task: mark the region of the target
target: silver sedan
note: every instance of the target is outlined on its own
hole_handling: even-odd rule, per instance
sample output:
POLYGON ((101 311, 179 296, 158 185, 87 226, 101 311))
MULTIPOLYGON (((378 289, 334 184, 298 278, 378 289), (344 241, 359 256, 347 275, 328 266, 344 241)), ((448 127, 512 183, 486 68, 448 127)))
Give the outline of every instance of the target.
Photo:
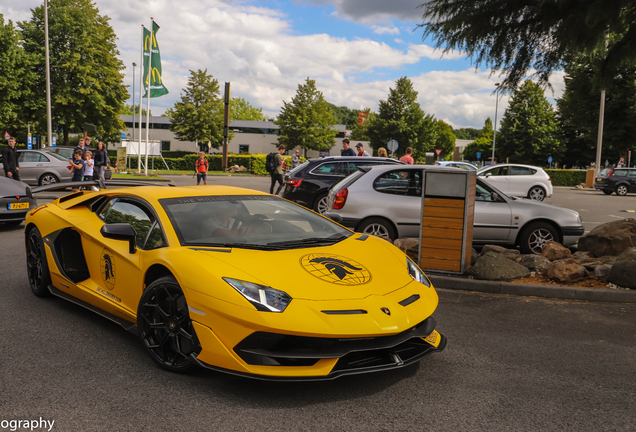
POLYGON ((71 180, 71 175, 69 172, 71 166, 68 159, 58 154, 37 150, 18 150, 20 167, 19 171, 21 180, 30 185, 46 185, 61 182, 67 182, 71 180))
MULTIPOLYGON (((342 180, 331 189, 328 198, 328 213, 335 214, 342 218, 343 225, 356 231, 382 236, 390 239, 419 236, 422 205, 423 170, 434 168, 422 165, 405 166, 376 166, 363 169, 342 180)), ((575 211, 531 200, 508 196, 477 177, 473 237, 473 245, 496 244, 510 246, 519 245, 523 253, 540 253, 547 241, 555 240, 566 246, 574 245, 585 231, 579 214, 575 211)), ((448 170, 461 171, 450 167, 448 170)))

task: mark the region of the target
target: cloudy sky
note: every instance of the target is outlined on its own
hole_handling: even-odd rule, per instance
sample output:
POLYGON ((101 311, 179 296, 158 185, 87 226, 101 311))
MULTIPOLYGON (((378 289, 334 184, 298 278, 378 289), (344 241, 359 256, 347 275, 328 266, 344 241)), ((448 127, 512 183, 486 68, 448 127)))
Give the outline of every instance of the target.
MULTIPOLYGON (((150 0, 94 0, 102 15, 107 15, 117 36, 121 59, 127 67, 125 81, 132 88, 133 62, 140 64, 141 25, 150 26, 152 16, 161 28, 157 35, 162 56, 163 80, 170 94, 150 100, 153 114, 159 114, 173 105, 186 85, 190 70, 205 69, 222 83, 231 82, 232 97, 241 96, 270 116, 277 116, 283 101, 289 101, 307 77, 314 79, 327 100, 335 105, 358 109, 368 107, 377 110, 379 100, 384 100, 397 79, 404 76, 410 78, 419 94, 419 102, 424 111, 446 121, 454 127, 482 127, 487 117, 495 118, 494 84, 501 79, 497 74, 490 76, 489 70, 475 68, 463 53, 445 53, 433 50, 433 40, 422 40, 422 31, 415 29, 423 12, 416 7, 425 0, 150 0)), ((31 9, 43 3, 37 0, 1 0, 0 13, 14 22, 31 19, 31 9)), ((556 93, 548 90, 546 94, 550 99, 561 96, 564 83, 560 74, 552 80, 556 93)), ((504 95, 499 102, 499 120, 508 100, 504 95)), ((136 67, 137 81, 140 70, 136 67)))

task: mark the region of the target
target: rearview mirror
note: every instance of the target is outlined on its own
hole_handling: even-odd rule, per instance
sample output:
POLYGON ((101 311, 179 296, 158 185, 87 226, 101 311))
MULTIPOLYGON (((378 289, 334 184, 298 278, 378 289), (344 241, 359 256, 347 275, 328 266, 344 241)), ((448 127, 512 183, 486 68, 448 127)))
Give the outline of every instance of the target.
POLYGON ((100 231, 103 237, 115 240, 121 240, 129 242, 129 253, 134 254, 136 251, 136 245, 135 241, 136 237, 136 232, 134 228, 130 224, 126 223, 112 223, 103 225, 100 231))

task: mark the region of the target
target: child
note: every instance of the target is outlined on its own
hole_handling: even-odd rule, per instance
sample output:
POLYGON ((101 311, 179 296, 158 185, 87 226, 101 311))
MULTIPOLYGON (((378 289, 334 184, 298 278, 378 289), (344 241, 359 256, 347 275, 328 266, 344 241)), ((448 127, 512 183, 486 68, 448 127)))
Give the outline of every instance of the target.
MULTIPOLYGON (((81 149, 76 149, 73 155, 73 159, 69 160, 72 166, 71 170, 69 170, 69 173, 72 174, 72 182, 78 181, 82 181, 82 178, 84 174, 84 170, 86 165, 86 161, 82 159, 82 153, 83 153, 81 149)), ((72 187, 73 192, 78 192, 80 188, 76 187, 72 187)))
POLYGON ((199 154, 199 158, 196 162, 195 166, 197 178, 197 185, 201 184, 200 183, 201 179, 203 179, 204 185, 207 185, 207 180, 208 162, 205 158, 205 153, 201 151, 199 154))
POLYGON ((85 159, 86 163, 83 180, 86 181, 91 181, 93 180, 94 168, 94 161, 92 158, 92 152, 87 150, 85 154, 85 159))

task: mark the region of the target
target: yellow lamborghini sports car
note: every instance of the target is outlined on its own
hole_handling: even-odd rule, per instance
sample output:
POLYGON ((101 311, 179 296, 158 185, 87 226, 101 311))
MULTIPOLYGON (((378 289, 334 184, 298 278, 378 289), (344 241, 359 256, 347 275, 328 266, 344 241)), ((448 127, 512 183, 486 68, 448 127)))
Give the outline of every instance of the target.
POLYGON ((436 321, 432 316, 438 304, 438 295, 425 274, 404 253, 383 239, 353 232, 310 210, 275 196, 241 188, 215 186, 185 187, 143 186, 75 192, 28 212, 25 225, 28 278, 35 296, 54 294, 94 311, 137 333, 152 359, 167 370, 181 371, 197 365, 235 374, 274 380, 315 380, 402 367, 445 348, 446 338, 435 330, 436 321))

